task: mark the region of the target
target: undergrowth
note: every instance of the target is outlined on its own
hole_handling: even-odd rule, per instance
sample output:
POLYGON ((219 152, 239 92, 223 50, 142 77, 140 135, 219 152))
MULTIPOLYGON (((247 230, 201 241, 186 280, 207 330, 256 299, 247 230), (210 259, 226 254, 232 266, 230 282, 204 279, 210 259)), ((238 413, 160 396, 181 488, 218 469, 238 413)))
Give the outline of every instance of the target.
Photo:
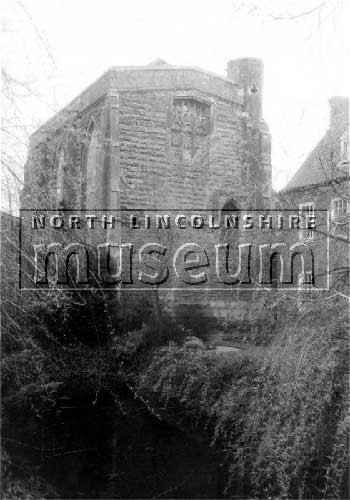
MULTIPOLYGON (((279 330, 271 335, 273 342, 226 355, 218 355, 215 351, 189 349, 181 345, 182 331, 165 313, 156 323, 149 299, 132 301, 118 309, 115 294, 107 300, 98 296, 85 300, 69 295, 43 302, 35 301, 13 321, 3 342, 2 393, 3 412, 3 443, 10 452, 5 462, 7 494, 15 488, 20 499, 33 484, 26 482, 19 484, 14 458, 20 463, 24 456, 17 456, 10 444, 15 439, 41 451, 50 448, 52 439, 61 439, 60 434, 46 436, 42 431, 48 421, 53 428, 60 423, 60 407, 78 403, 96 409, 103 398, 120 409, 122 405, 118 395, 125 385, 151 411, 156 408, 161 417, 192 433, 201 432, 221 451, 225 466, 225 496, 245 498, 347 498, 348 480, 349 389, 348 384, 348 322, 347 309, 341 299, 321 302, 294 315, 295 323, 291 325, 281 321, 279 330)), ((39 476, 22 465, 24 469, 29 470, 31 479, 44 490, 39 476)), ((62 442, 64 453, 72 436, 68 434, 62 442)))
POLYGON ((162 348, 139 377, 139 387, 149 397, 157 393, 165 412, 171 411, 175 399, 181 406, 182 412, 181 420, 188 417, 211 437, 212 443, 225 449, 227 473, 226 494, 252 498, 347 498, 348 480, 348 442, 349 420, 347 311, 342 302, 331 303, 316 311, 306 310, 293 327, 284 327, 269 347, 261 348, 255 347, 241 353, 220 358, 212 352, 190 351, 176 346, 162 348), (329 321, 330 311, 334 316, 333 325, 329 321))

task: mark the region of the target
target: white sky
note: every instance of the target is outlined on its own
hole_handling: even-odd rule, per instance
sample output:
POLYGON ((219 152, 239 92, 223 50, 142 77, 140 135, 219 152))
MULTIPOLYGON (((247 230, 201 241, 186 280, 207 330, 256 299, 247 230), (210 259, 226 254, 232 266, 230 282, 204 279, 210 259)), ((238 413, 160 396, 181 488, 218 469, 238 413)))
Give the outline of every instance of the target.
POLYGON ((3 1, 2 65, 12 76, 23 82, 27 82, 36 95, 20 98, 20 116, 30 132, 66 104, 112 65, 145 65, 159 56, 174 65, 194 65, 224 75, 228 59, 246 56, 261 57, 265 62, 265 75, 263 109, 272 137, 273 187, 278 190, 283 187, 327 128, 329 119, 328 98, 333 95, 349 95, 349 11, 348 2, 325 2, 320 11, 292 20, 274 20, 272 16, 278 17, 298 14, 319 5, 322 1, 300 2, 234 2, 214 0, 210 1, 121 0, 87 1, 30 0, 20 3, 3 1))

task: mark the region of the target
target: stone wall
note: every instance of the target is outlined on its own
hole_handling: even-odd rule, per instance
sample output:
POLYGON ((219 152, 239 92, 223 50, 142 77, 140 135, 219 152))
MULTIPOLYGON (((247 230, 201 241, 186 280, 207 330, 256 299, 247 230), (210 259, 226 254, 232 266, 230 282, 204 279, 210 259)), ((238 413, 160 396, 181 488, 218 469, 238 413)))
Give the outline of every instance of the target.
POLYGON ((214 100, 204 93, 189 93, 180 95, 175 92, 121 92, 119 100, 119 126, 121 181, 121 208, 179 208, 198 209, 207 208, 220 210, 227 200, 234 199, 237 208, 256 207, 256 198, 268 198, 270 181, 269 173, 262 159, 261 142, 269 142, 269 137, 258 129, 252 129, 242 117, 241 106, 218 98, 214 100), (208 116, 203 118, 204 126, 198 133, 192 124, 196 117, 176 116, 176 102, 182 102, 184 106, 191 103, 200 104, 208 108, 208 116))
MULTIPOLYGON (((271 179, 270 138, 267 127, 261 117, 262 99, 262 63, 256 60, 246 59, 236 64, 229 64, 227 79, 199 69, 174 67, 112 68, 56 116, 32 136, 25 173, 25 187, 21 195, 22 208, 41 210, 50 209, 65 210, 65 215, 81 209, 96 212, 110 213, 116 216, 115 230, 85 234, 89 243, 101 243, 101 237, 118 244, 128 241, 129 212, 135 210, 138 215, 154 209, 161 215, 203 210, 218 215, 224 207, 231 210, 268 209, 270 201, 271 179)), ((234 292, 217 294, 187 290, 182 293, 170 293, 173 304, 188 300, 199 301, 215 308, 215 300, 226 313, 231 307, 234 311, 233 315, 242 315, 242 301, 247 299, 234 292)), ((218 235, 202 229, 198 241, 210 246, 210 258, 213 262, 218 235)), ((174 247, 185 241, 185 235, 175 236, 174 247)), ((235 233, 232 242, 237 246, 240 236, 235 233)), ((155 242, 162 238, 154 231, 155 242)), ((140 234, 138 246, 144 243, 140 234)))

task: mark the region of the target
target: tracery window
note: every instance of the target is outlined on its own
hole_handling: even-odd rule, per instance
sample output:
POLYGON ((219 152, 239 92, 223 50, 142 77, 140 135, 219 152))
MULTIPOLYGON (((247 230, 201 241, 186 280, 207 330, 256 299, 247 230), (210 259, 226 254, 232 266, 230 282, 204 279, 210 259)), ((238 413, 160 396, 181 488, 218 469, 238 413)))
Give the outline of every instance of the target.
POLYGON ((171 159, 176 162, 183 163, 189 163, 193 161, 197 153, 204 149, 207 142, 207 138, 210 133, 210 119, 211 107, 209 103, 197 99, 197 98, 184 96, 186 97, 175 97, 173 101, 172 111, 171 138, 170 144, 171 148, 171 159))
POLYGON ((74 207, 77 199, 77 190, 79 185, 79 181, 77 172, 76 143, 76 139, 74 133, 67 131, 62 136, 56 150, 54 166, 56 171, 56 181, 55 190, 57 207, 60 208, 74 207))

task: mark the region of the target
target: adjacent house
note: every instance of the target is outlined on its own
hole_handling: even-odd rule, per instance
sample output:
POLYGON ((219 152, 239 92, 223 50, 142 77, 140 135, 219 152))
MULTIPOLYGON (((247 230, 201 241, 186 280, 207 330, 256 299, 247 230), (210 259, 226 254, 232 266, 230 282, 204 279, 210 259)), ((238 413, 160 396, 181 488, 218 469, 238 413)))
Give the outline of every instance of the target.
POLYGON ((348 248, 350 207, 349 198, 350 177, 349 162, 349 99, 345 97, 333 97, 329 99, 330 109, 330 121, 329 128, 281 193, 279 197, 280 203, 284 206, 298 210, 301 217, 307 214, 317 214, 316 230, 304 229, 300 231, 300 239, 318 250, 318 254, 323 251, 321 259, 326 259, 328 250, 329 262, 330 287, 334 286, 338 279, 348 267, 348 248))

